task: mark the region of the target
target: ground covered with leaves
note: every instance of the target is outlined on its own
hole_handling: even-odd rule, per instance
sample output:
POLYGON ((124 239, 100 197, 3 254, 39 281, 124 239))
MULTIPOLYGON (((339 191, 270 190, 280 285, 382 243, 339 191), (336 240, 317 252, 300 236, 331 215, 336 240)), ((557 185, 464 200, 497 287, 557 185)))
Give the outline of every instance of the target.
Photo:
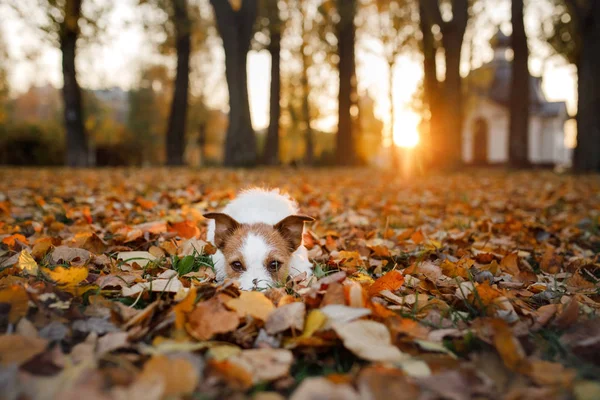
POLYGON ((278 399, 596 399, 600 398, 600 284, 600 178, 555 175, 549 172, 472 171, 461 174, 401 179, 372 170, 277 170, 255 171, 138 169, 85 171, 0 169, 0 391, 3 399, 83 398, 88 399, 210 399, 233 398, 278 399), (201 214, 221 208, 241 189, 253 185, 283 188, 299 201, 302 212, 317 218, 303 238, 315 267, 313 277, 300 276, 262 292, 241 292, 233 282, 216 283, 210 255, 215 249, 205 243, 206 222, 201 214))

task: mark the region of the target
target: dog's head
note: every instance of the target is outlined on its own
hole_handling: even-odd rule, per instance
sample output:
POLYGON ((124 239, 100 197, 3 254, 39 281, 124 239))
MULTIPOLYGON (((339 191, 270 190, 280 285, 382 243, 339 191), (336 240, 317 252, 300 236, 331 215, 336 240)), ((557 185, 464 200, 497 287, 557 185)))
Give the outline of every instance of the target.
POLYGON ((238 222, 227 214, 219 213, 208 213, 203 217, 215 220, 215 231, 214 244, 223 254, 225 258, 225 270, 228 277, 238 280, 242 289, 247 290, 255 288, 267 288, 277 282, 285 280, 289 271, 289 264, 292 254, 302 244, 302 239, 304 222, 314 221, 312 217, 301 215, 290 215, 274 225, 262 223, 245 224, 238 222))

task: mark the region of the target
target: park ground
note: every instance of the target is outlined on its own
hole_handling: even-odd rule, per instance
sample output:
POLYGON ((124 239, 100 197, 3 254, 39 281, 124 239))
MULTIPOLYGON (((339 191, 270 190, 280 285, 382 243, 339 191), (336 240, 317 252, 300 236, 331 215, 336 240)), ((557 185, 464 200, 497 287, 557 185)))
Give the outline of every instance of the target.
POLYGON ((84 170, 44 169, 0 169, 0 392, 8 398, 162 399, 280 398, 307 399, 600 399, 600 284, 600 177, 561 175, 546 171, 515 172, 483 170, 428 176, 395 176, 373 169, 256 170, 126 169, 84 170), (240 190, 253 185, 282 188, 298 200, 302 212, 316 218, 303 238, 315 267, 314 277, 292 279, 260 292, 240 292, 233 283, 215 283, 203 212, 220 208, 240 190))

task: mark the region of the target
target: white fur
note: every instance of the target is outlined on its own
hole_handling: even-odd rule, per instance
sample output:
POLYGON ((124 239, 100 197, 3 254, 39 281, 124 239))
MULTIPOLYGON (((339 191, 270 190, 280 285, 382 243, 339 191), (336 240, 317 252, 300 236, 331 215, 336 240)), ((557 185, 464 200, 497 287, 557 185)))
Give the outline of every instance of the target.
POLYGON ((265 241, 262 237, 254 234, 248 234, 245 239, 241 251, 245 260, 246 271, 242 273, 239 279, 240 287, 245 289, 255 287, 261 289, 267 288, 273 284, 272 278, 264 266, 269 253, 273 250, 265 241))
MULTIPOLYGON (((277 189, 269 191, 258 189, 249 189, 242 192, 221 211, 229 215, 240 223, 263 223, 274 225, 288 216, 298 213, 298 207, 296 202, 288 196, 280 193, 277 189)), ((270 250, 267 243, 261 238, 255 235, 249 235, 244 243, 243 251, 247 270, 239 279, 240 287, 244 290, 250 290, 256 287, 263 288, 273 285, 273 281, 264 267, 264 259, 270 250)), ((305 272, 308 276, 312 275, 312 265, 308 259, 308 250, 302 245, 292 254, 289 264, 289 275, 293 277, 305 272)), ((225 263, 225 256, 218 250, 213 256, 217 280, 222 281, 226 278, 225 263)), ((208 225, 207 240, 214 244, 215 221, 211 219, 208 225)))

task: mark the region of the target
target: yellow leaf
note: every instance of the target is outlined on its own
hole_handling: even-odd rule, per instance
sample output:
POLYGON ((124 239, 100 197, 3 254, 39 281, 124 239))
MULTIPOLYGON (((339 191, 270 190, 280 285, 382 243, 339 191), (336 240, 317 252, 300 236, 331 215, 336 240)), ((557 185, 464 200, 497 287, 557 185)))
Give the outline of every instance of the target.
POLYGON ((29 275, 36 276, 38 273, 38 265, 31 255, 28 250, 24 250, 20 253, 17 264, 17 267, 24 271, 29 275))
POLYGON ((65 268, 61 266, 56 268, 52 270, 48 268, 42 268, 42 270, 47 277, 53 281, 59 284, 68 285, 76 285, 86 279, 89 271, 86 267, 73 267, 65 268))
POLYGON ((325 314, 318 310, 312 310, 308 315, 305 322, 304 331, 301 336, 303 338, 309 338, 317 331, 322 327, 323 327, 327 319, 325 314))
POLYGON ((239 298, 233 298, 226 302, 227 307, 237 312, 239 317, 244 317, 248 315, 260 320, 266 321, 271 313, 275 308, 272 302, 262 293, 253 291, 252 292, 242 291, 239 298))

